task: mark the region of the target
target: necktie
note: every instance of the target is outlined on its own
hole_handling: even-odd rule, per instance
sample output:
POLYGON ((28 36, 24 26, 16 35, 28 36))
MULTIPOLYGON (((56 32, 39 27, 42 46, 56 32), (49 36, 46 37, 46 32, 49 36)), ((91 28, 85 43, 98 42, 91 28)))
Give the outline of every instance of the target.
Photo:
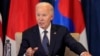
POLYGON ((44 33, 42 44, 45 51, 48 56, 49 53, 49 49, 48 51, 49 43, 47 35, 48 31, 45 30, 44 33))

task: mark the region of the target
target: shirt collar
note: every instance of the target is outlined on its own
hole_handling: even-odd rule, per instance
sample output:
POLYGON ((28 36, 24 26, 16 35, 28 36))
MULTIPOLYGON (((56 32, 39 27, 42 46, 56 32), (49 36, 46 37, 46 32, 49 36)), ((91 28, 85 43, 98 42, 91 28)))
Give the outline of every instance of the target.
MULTIPOLYGON (((50 24, 46 30, 46 31, 50 32, 51 26, 51 22, 50 24)), ((39 29, 40 33, 43 33, 44 29, 39 26, 39 29)))

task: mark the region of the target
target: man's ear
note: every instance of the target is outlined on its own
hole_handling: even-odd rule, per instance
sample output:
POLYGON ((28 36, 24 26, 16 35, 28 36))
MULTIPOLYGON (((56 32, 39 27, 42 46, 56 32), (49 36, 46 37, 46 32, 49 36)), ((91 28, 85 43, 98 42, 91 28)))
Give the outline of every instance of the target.
POLYGON ((54 16, 53 14, 51 17, 51 22, 53 20, 54 16))

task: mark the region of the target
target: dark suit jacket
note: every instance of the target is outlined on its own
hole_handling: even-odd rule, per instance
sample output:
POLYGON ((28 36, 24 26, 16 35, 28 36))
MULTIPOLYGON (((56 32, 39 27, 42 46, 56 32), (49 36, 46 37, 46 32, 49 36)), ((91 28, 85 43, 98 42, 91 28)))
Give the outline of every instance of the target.
MULTIPOLYGON (((78 42, 74 39, 72 37, 69 32, 65 27, 58 25, 56 25, 52 24, 51 27, 51 34, 50 38, 51 36, 50 44, 48 48, 49 48, 49 52, 50 56, 64 56, 65 47, 67 46, 73 51, 78 54, 79 54, 84 51, 86 51, 86 49, 78 42)), ((38 47, 39 48, 34 55, 35 56, 48 56, 46 55, 41 43, 39 30, 38 25, 37 25, 33 27, 28 29, 29 30, 24 31, 23 33, 22 42, 20 48, 20 50, 18 56, 23 56, 23 54, 27 51, 25 50, 29 47, 35 48, 33 47, 38 47)))

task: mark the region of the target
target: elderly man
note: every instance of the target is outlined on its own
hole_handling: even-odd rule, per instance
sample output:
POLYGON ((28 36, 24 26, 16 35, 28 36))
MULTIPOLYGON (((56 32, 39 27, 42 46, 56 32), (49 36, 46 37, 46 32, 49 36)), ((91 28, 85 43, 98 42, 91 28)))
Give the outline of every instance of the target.
POLYGON ((67 29, 63 26, 52 24, 52 22, 51 22, 53 18, 54 14, 54 10, 52 5, 46 2, 41 2, 37 4, 36 7, 36 15, 37 25, 32 27, 28 29, 23 32, 22 42, 20 48, 20 50, 18 56, 24 56, 22 55, 31 56, 64 56, 65 47, 67 46, 73 51, 78 54, 82 56, 91 56, 87 50, 86 52, 86 50, 80 43, 73 39, 73 38, 70 34, 68 30, 69 29, 67 29))

